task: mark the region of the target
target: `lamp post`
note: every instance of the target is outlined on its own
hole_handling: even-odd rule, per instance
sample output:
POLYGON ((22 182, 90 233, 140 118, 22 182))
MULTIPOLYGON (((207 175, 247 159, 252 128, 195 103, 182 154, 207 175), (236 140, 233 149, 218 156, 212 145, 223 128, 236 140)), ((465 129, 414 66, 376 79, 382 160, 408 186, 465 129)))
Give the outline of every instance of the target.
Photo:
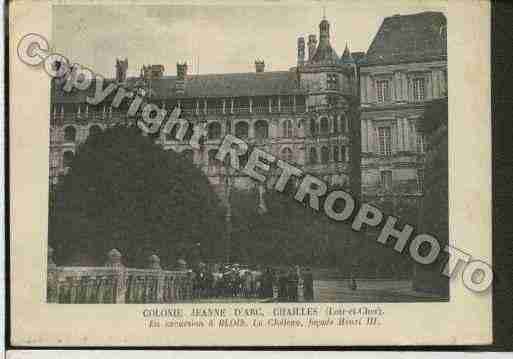
POLYGON ((232 217, 231 198, 232 174, 232 170, 227 160, 224 164, 224 185, 226 205, 225 224, 225 247, 226 263, 228 264, 230 263, 231 249, 232 225, 232 217))

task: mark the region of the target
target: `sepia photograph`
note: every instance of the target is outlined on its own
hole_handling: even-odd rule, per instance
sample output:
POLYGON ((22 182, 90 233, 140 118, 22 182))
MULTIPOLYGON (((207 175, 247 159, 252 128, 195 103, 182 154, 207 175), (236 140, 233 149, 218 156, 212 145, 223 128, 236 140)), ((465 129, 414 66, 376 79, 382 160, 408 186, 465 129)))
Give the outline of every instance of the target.
MULTIPOLYGON (((436 235, 440 242, 447 243, 448 204, 447 177, 447 21, 444 10, 396 9, 403 13, 345 13, 328 1, 315 6, 279 6, 272 8, 254 6, 120 5, 99 6, 53 5, 52 49, 76 63, 68 77, 52 79, 49 154, 48 302, 70 303, 277 302, 396 302, 445 301, 449 299, 448 280, 440 275, 441 261, 427 267, 370 239, 380 234, 371 225, 354 231, 350 219, 342 221, 308 204, 325 198, 328 191, 343 190, 357 202, 370 204, 399 219, 395 226, 399 230, 405 226, 436 235), (243 140, 248 151, 237 153, 239 169, 230 165, 230 153, 217 156, 229 134, 243 140), (266 175, 263 181, 248 173, 255 161, 248 161, 254 149, 268 153, 257 177, 266 175), (86 90, 72 85, 81 83, 79 66, 87 67, 104 78, 93 79, 86 90), (283 186, 276 183, 289 169, 275 163, 279 159, 299 170, 283 186), (362 26, 352 33, 344 23, 350 17, 362 16, 362 26), (162 115, 155 131, 145 131, 162 115), (299 176, 315 177, 308 183, 299 176), (106 92, 113 83, 117 90, 106 92)), ((331 205, 336 213, 344 208, 342 196, 331 205)))
POLYGON ((489 96, 489 8, 486 2, 429 0, 297 1, 214 0, 202 1, 104 2, 71 0, 15 2, 10 6, 9 55, 11 157, 10 256, 13 343, 20 346, 197 346, 449 345, 482 344, 491 342, 491 291, 494 274, 491 263, 489 96))

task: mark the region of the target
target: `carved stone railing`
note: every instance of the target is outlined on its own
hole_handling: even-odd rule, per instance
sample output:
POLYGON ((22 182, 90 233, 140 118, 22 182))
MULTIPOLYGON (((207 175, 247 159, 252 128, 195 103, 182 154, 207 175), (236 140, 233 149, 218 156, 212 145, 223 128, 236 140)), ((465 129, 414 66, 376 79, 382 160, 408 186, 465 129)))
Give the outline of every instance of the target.
POLYGON ((51 303, 169 303, 192 300, 192 280, 191 271, 186 268, 186 264, 183 260, 179 261, 179 267, 176 271, 162 270, 158 256, 154 255, 150 256, 147 269, 139 269, 127 268, 122 264, 120 252, 113 248, 108 254, 108 260, 104 267, 58 267, 53 260, 53 250, 49 247, 48 258, 47 301, 51 303))

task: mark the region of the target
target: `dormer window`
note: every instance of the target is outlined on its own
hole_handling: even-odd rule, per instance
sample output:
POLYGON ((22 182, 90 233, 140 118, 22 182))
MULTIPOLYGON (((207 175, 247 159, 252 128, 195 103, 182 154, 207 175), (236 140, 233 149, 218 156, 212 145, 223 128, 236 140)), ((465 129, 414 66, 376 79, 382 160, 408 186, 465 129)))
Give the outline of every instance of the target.
POLYGON ((390 101, 390 91, 389 80, 377 80, 376 83, 377 99, 379 103, 385 103, 390 101))
POLYGON ((447 27, 444 25, 440 27, 440 38, 442 51, 445 55, 447 52, 447 27))
POLYGON ((338 90, 338 78, 337 74, 328 74, 327 77, 327 89, 330 90, 338 90))

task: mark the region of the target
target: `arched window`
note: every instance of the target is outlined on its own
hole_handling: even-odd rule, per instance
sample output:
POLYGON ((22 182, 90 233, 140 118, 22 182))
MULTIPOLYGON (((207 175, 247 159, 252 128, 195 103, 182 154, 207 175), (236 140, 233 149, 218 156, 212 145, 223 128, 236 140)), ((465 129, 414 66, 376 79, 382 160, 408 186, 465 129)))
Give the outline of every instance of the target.
POLYGON ((92 125, 89 129, 89 136, 92 136, 100 134, 102 132, 102 128, 98 125, 92 125))
POLYGON ((324 134, 328 134, 329 132, 329 122, 328 118, 325 117, 321 119, 320 123, 321 133, 324 134))
POLYGON ((312 164, 316 164, 318 161, 317 155, 317 151, 316 148, 312 147, 310 150, 309 162, 312 164))
POLYGON ((288 162, 292 162, 293 160, 293 153, 291 149, 287 147, 281 151, 281 159, 288 162))
POLYGON ((241 122, 236 123, 235 128, 235 135, 236 137, 244 139, 244 138, 248 138, 249 134, 249 124, 243 121, 239 121, 241 122))
POLYGON ((282 136, 288 138, 293 136, 293 130, 292 121, 290 120, 285 120, 282 124, 282 136))
POLYGON ((268 138, 268 126, 267 122, 263 120, 260 120, 254 123, 256 124, 254 125, 255 129, 255 136, 257 139, 261 139, 268 138))
POLYGON ((333 161, 335 162, 339 162, 340 158, 339 157, 339 151, 338 146, 333 146, 333 161))
POLYGON ((315 119, 311 119, 310 122, 310 132, 312 136, 315 136, 317 133, 317 128, 316 121, 315 119))
POLYGON ((72 151, 65 151, 63 155, 63 163, 64 167, 68 167, 71 166, 72 160, 73 162, 74 154, 72 151))
POLYGON ((208 164, 212 166, 213 165, 215 165, 219 163, 219 161, 215 158, 217 154, 218 150, 217 149, 213 149, 208 151, 208 164))
POLYGON ((67 126, 64 130, 64 140, 67 142, 74 142, 76 139, 76 130, 74 126, 67 126))
POLYGON ((321 162, 324 163, 328 163, 329 161, 329 148, 325 146, 324 145, 321 149, 321 162))
POLYGON ((211 139, 219 139, 221 136, 221 127, 220 123, 216 122, 211 122, 208 126, 208 138, 211 139))
POLYGON ((447 51, 447 27, 444 25, 440 27, 440 36, 442 52, 445 54, 447 51))
POLYGON ((191 150, 184 150, 182 153, 183 156, 188 160, 192 161, 193 159, 193 151, 191 150))

